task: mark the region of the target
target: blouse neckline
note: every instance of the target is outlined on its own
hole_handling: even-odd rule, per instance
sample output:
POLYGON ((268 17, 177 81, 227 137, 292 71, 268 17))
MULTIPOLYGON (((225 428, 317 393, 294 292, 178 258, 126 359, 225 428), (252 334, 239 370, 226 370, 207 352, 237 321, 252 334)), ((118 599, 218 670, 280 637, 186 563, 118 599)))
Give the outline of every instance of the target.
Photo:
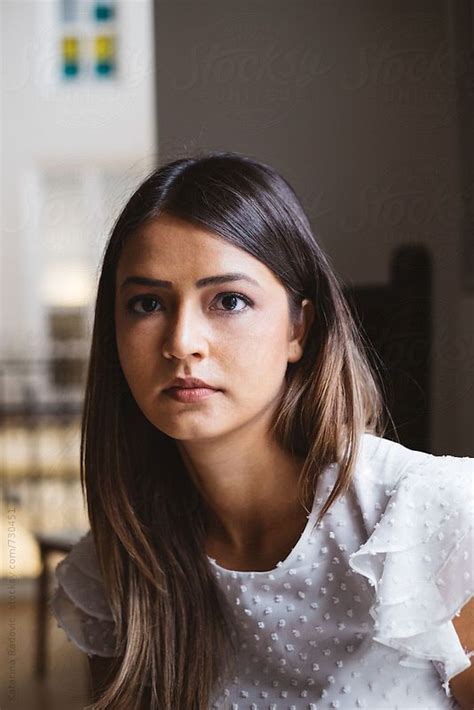
MULTIPOLYGON (((310 514, 308 515, 306 524, 299 538, 285 559, 278 562, 274 568, 269 570, 234 570, 223 567, 217 563, 216 559, 206 555, 209 561, 221 574, 234 576, 239 575, 245 575, 253 577, 257 575, 273 575, 289 568, 302 551, 313 527, 316 517, 316 507, 317 495, 315 493, 310 514)), ((324 469, 323 473, 332 466, 332 464, 324 469)))

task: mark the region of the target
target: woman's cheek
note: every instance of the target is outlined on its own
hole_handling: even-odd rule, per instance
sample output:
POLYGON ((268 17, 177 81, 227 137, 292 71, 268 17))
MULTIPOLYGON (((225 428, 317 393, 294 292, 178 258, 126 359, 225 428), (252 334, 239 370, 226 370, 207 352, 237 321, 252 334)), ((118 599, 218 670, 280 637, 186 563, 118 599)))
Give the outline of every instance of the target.
POLYGON ((126 380, 129 386, 132 391, 139 391, 141 386, 145 385, 147 378, 147 362, 150 366, 150 359, 145 350, 138 348, 133 344, 125 342, 120 342, 118 348, 119 360, 126 380))

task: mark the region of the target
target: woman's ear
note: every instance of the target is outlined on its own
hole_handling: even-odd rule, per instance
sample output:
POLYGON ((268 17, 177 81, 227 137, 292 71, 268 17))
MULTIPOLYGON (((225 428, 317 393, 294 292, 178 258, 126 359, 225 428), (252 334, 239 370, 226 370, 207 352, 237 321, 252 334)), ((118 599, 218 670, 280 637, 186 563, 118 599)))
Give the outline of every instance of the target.
POLYGON ((303 355, 305 343, 315 316, 315 310, 312 302, 308 299, 304 299, 301 303, 301 310, 300 315, 297 321, 290 324, 290 339, 288 345, 288 362, 297 362, 303 355))

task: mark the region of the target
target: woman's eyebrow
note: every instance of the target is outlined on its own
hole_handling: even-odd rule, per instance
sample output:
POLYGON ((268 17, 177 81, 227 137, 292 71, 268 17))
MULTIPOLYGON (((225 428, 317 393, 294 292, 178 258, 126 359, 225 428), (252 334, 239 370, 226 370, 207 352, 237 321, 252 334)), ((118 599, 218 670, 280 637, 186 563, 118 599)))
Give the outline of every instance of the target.
MULTIPOLYGON (((261 288, 261 285, 253 278, 241 272, 235 272, 205 277, 198 280, 194 285, 198 288, 202 288, 206 286, 211 285, 243 280, 247 281, 261 288)), ((173 287, 173 282, 169 281, 141 276, 128 276, 121 285, 120 290, 125 289, 128 285, 133 284, 169 289, 173 287)))

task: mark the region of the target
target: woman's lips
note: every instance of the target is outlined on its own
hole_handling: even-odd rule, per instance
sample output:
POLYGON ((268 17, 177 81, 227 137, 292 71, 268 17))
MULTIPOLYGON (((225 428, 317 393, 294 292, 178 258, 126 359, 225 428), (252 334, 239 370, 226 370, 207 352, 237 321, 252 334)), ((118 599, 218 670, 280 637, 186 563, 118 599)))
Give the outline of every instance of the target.
POLYGON ((172 387, 164 390, 164 394, 178 401, 187 403, 196 402, 207 398, 221 390, 203 387, 189 388, 172 387))

